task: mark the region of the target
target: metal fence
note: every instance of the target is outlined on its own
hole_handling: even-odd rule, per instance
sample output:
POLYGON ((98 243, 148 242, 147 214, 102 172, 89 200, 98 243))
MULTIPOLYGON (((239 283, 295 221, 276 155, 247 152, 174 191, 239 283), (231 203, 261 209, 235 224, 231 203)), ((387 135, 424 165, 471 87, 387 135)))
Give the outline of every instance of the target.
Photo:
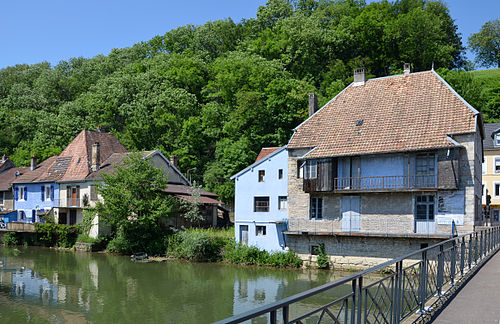
POLYGON ((392 189, 411 189, 434 188, 436 187, 436 175, 419 175, 385 176, 359 177, 339 178, 334 178, 334 190, 337 191, 377 190, 392 189))
POLYGON ((384 263, 352 275, 236 316, 217 322, 217 324, 250 322, 287 323, 398 323, 415 312, 424 314, 430 310, 425 305, 433 296, 438 302, 452 286, 465 279, 465 275, 498 249, 500 244, 500 227, 491 227, 453 238, 384 263), (303 301, 309 298, 330 292, 333 297, 321 306, 310 309, 305 309, 303 301), (375 280, 368 276, 385 269, 392 269, 389 274, 375 280))

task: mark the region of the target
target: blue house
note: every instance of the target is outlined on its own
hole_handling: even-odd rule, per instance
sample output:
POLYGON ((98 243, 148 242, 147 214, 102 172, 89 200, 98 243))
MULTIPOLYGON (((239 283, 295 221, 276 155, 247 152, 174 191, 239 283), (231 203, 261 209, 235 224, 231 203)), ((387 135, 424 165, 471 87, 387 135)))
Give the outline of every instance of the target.
POLYGON ((287 230, 287 214, 288 156, 286 146, 279 148, 263 148, 254 163, 231 177, 235 182, 235 237, 237 242, 246 245, 251 245, 269 251, 279 251, 284 250, 286 244, 283 232, 287 230))
POLYGON ((37 166, 35 157, 32 158, 30 170, 16 178, 12 183, 14 188, 14 208, 17 212, 17 221, 31 223, 40 222, 44 220, 40 218, 39 214, 58 206, 59 198, 59 186, 56 182, 65 169, 65 166, 58 162, 56 155, 44 161, 37 166))

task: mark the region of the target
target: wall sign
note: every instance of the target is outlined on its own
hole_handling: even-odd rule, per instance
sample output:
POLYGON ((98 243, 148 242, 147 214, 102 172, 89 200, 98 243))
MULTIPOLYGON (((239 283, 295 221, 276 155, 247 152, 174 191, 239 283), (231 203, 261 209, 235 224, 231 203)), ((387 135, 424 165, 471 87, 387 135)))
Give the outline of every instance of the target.
POLYGON ((464 225, 465 203, 465 193, 462 191, 445 191, 443 192, 439 192, 437 196, 437 212, 436 219, 437 223, 441 225, 451 224, 454 220, 456 225, 464 225))

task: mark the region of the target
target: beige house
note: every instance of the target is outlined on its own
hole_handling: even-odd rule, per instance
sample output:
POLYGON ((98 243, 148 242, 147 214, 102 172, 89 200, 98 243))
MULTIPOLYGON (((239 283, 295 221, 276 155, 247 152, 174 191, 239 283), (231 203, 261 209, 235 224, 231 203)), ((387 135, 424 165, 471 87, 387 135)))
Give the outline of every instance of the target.
POLYGON ((489 123, 484 125, 485 133, 485 137, 483 141, 484 157, 484 161, 482 167, 482 187, 483 191, 482 206, 484 211, 486 204, 486 196, 489 195, 491 197, 490 210, 485 212, 492 222, 498 222, 500 217, 500 123, 489 123))
POLYGON ((314 105, 315 99, 310 100, 310 117, 295 129, 288 145, 288 222, 287 241, 290 248, 306 258, 321 243, 325 244, 326 252, 339 263, 346 256, 362 257, 365 267, 379 262, 381 258, 391 258, 453 235, 472 231, 475 226, 483 224, 481 209, 481 174, 483 125, 480 113, 468 104, 434 71, 411 73, 407 64, 403 75, 366 80, 363 68, 355 71, 354 82, 319 110, 314 105))

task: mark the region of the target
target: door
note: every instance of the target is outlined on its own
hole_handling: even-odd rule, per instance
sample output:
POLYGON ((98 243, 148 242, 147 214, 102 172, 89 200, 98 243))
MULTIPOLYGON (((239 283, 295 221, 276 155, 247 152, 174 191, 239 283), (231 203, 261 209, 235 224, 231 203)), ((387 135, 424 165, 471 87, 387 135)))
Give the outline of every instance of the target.
POLYGON ((244 245, 248 245, 248 225, 240 225, 240 244, 244 245))
POLYGON ((72 201, 71 206, 77 206, 77 189, 76 187, 72 187, 72 193, 71 191, 72 196, 71 194, 72 201))
POLYGON ((424 234, 435 234, 435 213, 434 215, 435 208, 434 195, 419 195, 415 197, 415 233, 424 234))
POLYGON ((342 232, 360 232, 360 196, 343 196, 341 201, 342 215, 342 232))
POLYGON ((69 225, 73 225, 76 224, 76 220, 77 212, 75 209, 71 209, 73 210, 70 210, 70 221, 69 225))
POLYGON ((67 223, 67 213, 65 212, 60 212, 59 216, 59 220, 58 223, 61 224, 62 224, 66 225, 67 223))

